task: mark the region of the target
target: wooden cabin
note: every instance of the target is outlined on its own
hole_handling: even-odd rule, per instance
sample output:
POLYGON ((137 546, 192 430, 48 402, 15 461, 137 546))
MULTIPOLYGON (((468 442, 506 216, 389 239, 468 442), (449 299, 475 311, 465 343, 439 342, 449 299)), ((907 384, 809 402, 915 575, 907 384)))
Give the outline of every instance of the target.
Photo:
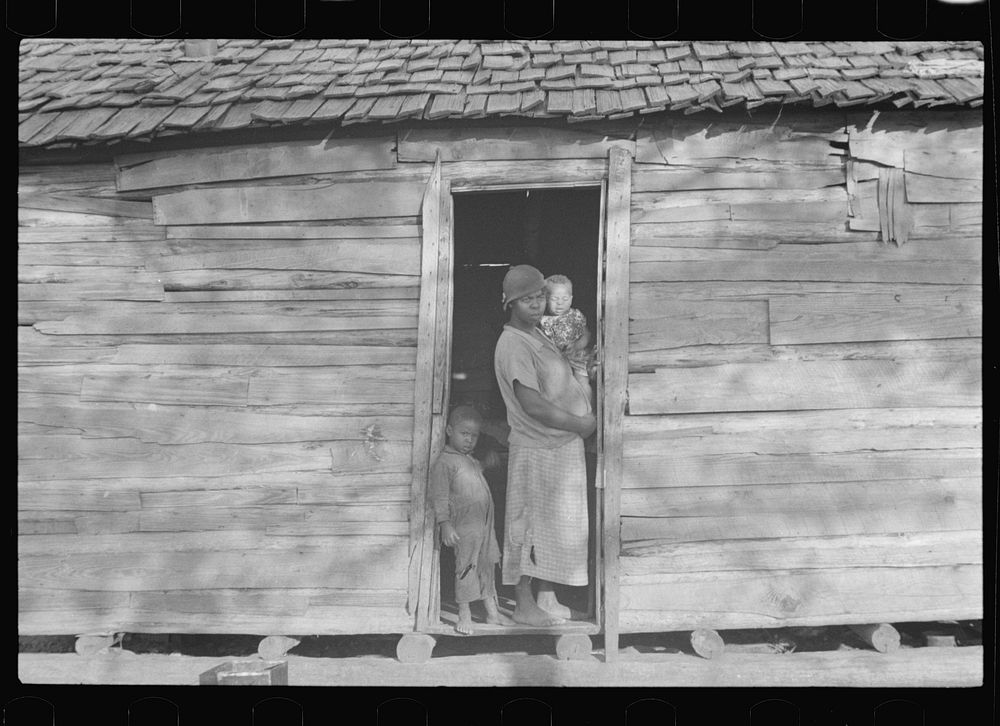
POLYGON ((469 399, 489 415, 488 438, 502 451, 506 426, 492 379, 492 342, 503 324, 499 284, 508 265, 526 262, 570 275, 604 357, 597 385, 600 427, 592 446, 592 583, 578 597, 588 617, 558 629, 570 653, 589 634, 603 633, 608 661, 616 658, 619 634, 982 618, 981 430, 983 50, 978 42, 819 42, 292 40, 36 40, 20 45, 18 221, 18 626, 20 634, 233 633, 272 635, 399 633, 405 658, 428 657, 434 633, 451 632, 425 482, 451 404, 469 399))

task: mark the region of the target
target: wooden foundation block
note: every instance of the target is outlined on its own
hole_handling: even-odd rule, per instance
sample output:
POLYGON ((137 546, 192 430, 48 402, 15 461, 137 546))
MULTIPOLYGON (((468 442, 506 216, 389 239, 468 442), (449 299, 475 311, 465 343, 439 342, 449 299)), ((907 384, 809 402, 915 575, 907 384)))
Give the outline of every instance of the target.
POLYGON ((584 660, 590 658, 592 647, 592 643, 590 637, 584 634, 567 634, 558 637, 556 641, 556 655, 561 660, 584 660))
POLYGON ((956 637, 954 633, 944 631, 943 630, 924 631, 924 640, 927 647, 956 647, 956 637))
POLYGON ((436 642, 433 637, 424 633, 406 633, 398 640, 396 651, 398 660, 403 663, 422 663, 429 660, 436 642))
POLYGON ((879 624, 853 625, 849 628, 875 650, 882 653, 889 653, 898 650, 900 643, 900 634, 891 624, 883 623, 879 624))
POLYGON ((715 658, 722 655, 725 649, 725 645, 722 638, 717 631, 709 629, 701 629, 692 631, 690 641, 695 653, 704 658, 709 659, 715 658))
POLYGON ((80 655, 93 655, 99 653, 105 652, 119 640, 114 634, 99 634, 95 635, 82 635, 78 636, 75 642, 74 647, 75 652, 80 655))
POLYGON ((287 661, 274 662, 264 661, 229 661, 202 673, 199 677, 199 685, 288 685, 287 668, 287 661))
POLYGON ((258 653, 263 660, 269 661, 276 660, 286 655, 288 651, 298 645, 300 641, 296 639, 283 636, 278 635, 274 636, 268 636, 262 639, 258 646, 258 653))

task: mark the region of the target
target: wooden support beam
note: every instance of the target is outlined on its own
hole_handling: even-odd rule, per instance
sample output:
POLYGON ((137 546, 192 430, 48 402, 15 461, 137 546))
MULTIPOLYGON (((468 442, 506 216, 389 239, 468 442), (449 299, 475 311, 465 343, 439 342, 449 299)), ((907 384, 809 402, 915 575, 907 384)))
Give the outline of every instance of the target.
POLYGON ((602 366, 604 381, 603 421, 604 503, 602 540, 604 575, 604 606, 605 658, 609 663, 618 659, 619 574, 620 530, 620 494, 623 477, 622 430, 625 415, 628 368, 627 356, 619 354, 628 348, 629 291, 629 243, 632 158, 626 150, 616 148, 609 151, 609 168, 606 221, 604 304, 604 347, 613 354, 606 356, 602 366))

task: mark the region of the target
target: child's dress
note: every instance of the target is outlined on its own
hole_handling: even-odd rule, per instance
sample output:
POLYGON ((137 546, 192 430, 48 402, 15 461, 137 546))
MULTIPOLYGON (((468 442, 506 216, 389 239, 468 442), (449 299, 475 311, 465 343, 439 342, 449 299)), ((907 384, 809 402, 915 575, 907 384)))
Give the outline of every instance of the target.
POLYGON ((456 565, 455 582, 455 599, 458 604, 495 597, 495 566, 500 560, 500 552, 495 535, 493 500, 479 461, 446 445, 431 469, 430 492, 437 525, 449 519, 460 538, 454 548, 456 565))

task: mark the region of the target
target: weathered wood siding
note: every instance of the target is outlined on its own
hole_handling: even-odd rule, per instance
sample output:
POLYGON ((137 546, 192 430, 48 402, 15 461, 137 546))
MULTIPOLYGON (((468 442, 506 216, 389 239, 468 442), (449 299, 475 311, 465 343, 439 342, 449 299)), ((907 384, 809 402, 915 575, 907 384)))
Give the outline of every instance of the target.
POLYGON ((419 281, 421 172, 396 178, 395 135, 377 137, 143 154, 101 163, 23 167, 19 178, 18 313, 18 542, 19 632, 23 634, 123 631, 272 633, 403 632, 413 627, 407 611, 408 524, 419 281))
POLYGON ((630 274, 629 408, 623 431, 621 630, 628 631, 874 622, 981 616, 981 123, 975 114, 913 113, 885 113, 867 130, 869 115, 778 119, 777 124, 652 124, 639 139, 632 183, 630 274))

